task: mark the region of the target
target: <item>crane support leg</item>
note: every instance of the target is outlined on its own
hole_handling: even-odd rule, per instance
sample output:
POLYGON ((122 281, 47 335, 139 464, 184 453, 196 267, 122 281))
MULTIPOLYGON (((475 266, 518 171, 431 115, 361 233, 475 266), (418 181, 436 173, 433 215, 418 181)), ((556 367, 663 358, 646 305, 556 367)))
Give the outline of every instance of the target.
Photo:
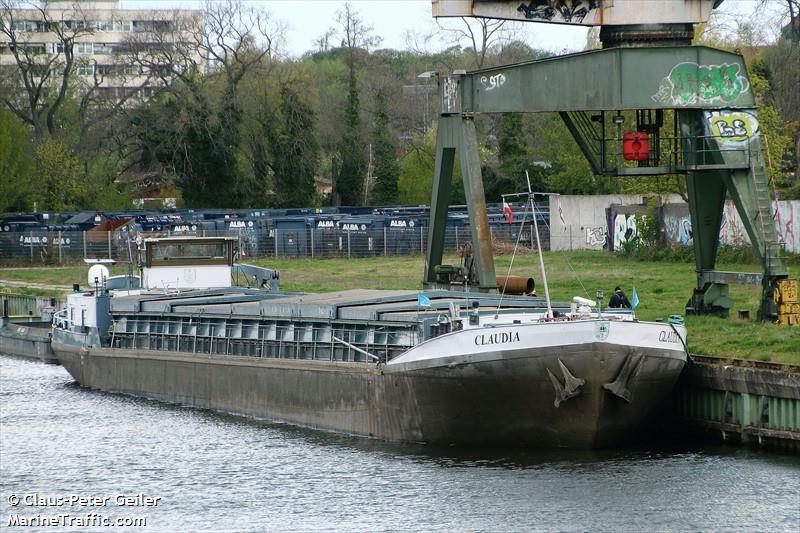
POLYGON ((491 242, 475 127, 472 119, 457 115, 444 115, 439 118, 437 137, 437 143, 428 239, 425 274, 425 282, 431 284, 436 282, 436 267, 441 265, 444 247, 446 225, 455 154, 458 152, 469 215, 478 286, 483 290, 497 289, 491 242))
POLYGON ((747 109, 734 111, 684 111, 680 117, 684 156, 688 168, 714 170, 690 170, 687 175, 687 187, 693 227, 693 238, 696 260, 697 285, 687 305, 687 313, 727 315, 730 307, 727 285, 714 270, 726 192, 732 199, 747 234, 762 264, 764 274, 762 278, 762 296, 758 314, 760 319, 773 321, 778 318, 778 302, 775 296, 779 282, 787 277, 786 265, 781 253, 772 216, 772 194, 764 163, 755 110, 747 109), (721 120, 725 123, 735 120, 742 131, 735 137, 722 137, 712 124, 721 120))

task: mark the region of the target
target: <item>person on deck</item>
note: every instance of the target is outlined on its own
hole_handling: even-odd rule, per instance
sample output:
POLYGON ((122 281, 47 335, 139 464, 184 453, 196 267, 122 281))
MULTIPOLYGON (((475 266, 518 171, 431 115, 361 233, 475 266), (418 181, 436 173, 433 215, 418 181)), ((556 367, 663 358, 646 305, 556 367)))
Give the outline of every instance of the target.
POLYGON ((631 304, 629 300, 622 290, 618 285, 614 290, 614 292, 611 297, 608 306, 611 308, 631 308, 631 304))

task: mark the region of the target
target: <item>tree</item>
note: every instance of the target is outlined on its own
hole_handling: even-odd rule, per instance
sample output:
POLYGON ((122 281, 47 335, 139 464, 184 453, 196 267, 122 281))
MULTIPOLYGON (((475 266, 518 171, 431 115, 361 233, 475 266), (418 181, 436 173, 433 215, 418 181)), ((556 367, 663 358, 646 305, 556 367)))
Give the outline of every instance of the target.
POLYGON ((63 13, 50 10, 50 1, 28 2, 9 0, 0 0, 0 32, 9 43, 8 47, 14 60, 14 66, 4 67, 0 73, 5 86, 3 104, 18 117, 33 127, 37 139, 53 135, 56 114, 69 95, 69 90, 73 84, 76 65, 74 50, 76 39, 93 32, 79 4, 75 3, 71 10, 63 13), (40 37, 35 37, 40 28, 53 36, 55 43, 39 44, 40 37))
MULTIPOLYGON (((435 161, 437 132, 435 127, 424 133, 415 133, 411 143, 411 148, 400 160, 400 172, 398 182, 398 201, 403 204, 412 204, 429 205, 431 200, 435 161)), ((465 196, 458 155, 456 153, 449 204, 465 204, 465 196)))
POLYGON ((23 211, 30 209, 29 198, 32 182, 33 162, 29 155, 31 146, 28 130, 23 122, 8 111, 0 108, 0 212, 23 211))
POLYGON ((372 134, 375 169, 375 185, 372 197, 372 203, 380 205, 392 204, 397 201, 399 170, 395 147, 392 139, 386 107, 386 99, 383 92, 378 92, 375 98, 376 102, 376 111, 375 122, 372 134))
MULTIPOLYGON (((236 207, 261 204, 265 198, 242 171, 240 159, 242 152, 242 101, 239 88, 246 76, 267 73, 273 65, 272 56, 283 29, 281 25, 274 23, 265 12, 248 6, 241 0, 205 3, 203 24, 190 20, 160 29, 138 42, 130 41, 132 61, 146 70, 155 72, 163 91, 170 93, 170 122, 156 121, 163 131, 139 133, 138 138, 156 138, 159 145, 167 141, 175 144, 147 154, 148 147, 142 146, 140 163, 146 163, 148 155, 157 154, 159 163, 173 169, 184 200, 191 207, 236 207)), ((151 124, 141 123, 144 128, 153 128, 151 124)))
POLYGON ((451 36, 450 42, 461 46, 466 45, 473 57, 473 68, 482 69, 486 63, 487 55, 493 47, 498 47, 511 40, 512 35, 521 28, 520 24, 505 20, 482 18, 470 18, 460 17, 460 23, 449 25, 443 25, 437 20, 438 28, 451 36))
POLYGON ((363 197, 364 178, 366 174, 367 163, 364 151, 364 144, 361 134, 360 107, 358 91, 354 68, 350 67, 348 81, 348 96, 344 114, 344 131, 338 152, 340 163, 335 179, 335 194, 342 205, 359 205, 363 203, 363 197))
POLYGON ((333 190, 334 202, 346 205, 359 205, 364 202, 363 193, 367 164, 361 128, 359 93, 357 78, 357 57, 362 50, 368 51, 369 47, 380 41, 371 34, 372 28, 364 24, 362 19, 348 2, 337 15, 342 39, 342 46, 345 50, 348 70, 348 90, 343 119, 344 128, 338 150, 340 164, 334 176, 333 190))
POLYGON ((776 3, 780 7, 784 14, 788 19, 788 23, 783 33, 785 37, 796 42, 800 42, 800 0, 759 0, 759 8, 763 8, 769 3, 776 3))
POLYGON ((85 207, 85 201, 89 192, 85 182, 85 176, 81 162, 68 149, 60 140, 45 138, 36 147, 34 152, 36 165, 35 178, 36 187, 31 188, 31 196, 38 209, 44 210, 61 211, 79 210, 85 207))
POLYGON ((275 177, 275 195, 278 207, 304 207, 312 204, 315 191, 315 175, 319 159, 319 146, 314 134, 315 122, 315 114, 308 104, 301 99, 297 91, 288 84, 284 84, 281 88, 280 122, 282 130, 273 138, 274 153, 272 166, 275 177))
POLYGON ((527 190, 526 170, 531 178, 531 185, 534 191, 542 190, 543 184, 540 178, 541 168, 533 166, 523 121, 523 113, 503 113, 500 118, 500 126, 498 140, 498 169, 484 179, 487 199, 499 199, 502 194, 520 192, 527 190))
MULTIPOLYGON (((764 75, 769 81, 768 97, 772 104, 786 123, 784 132, 791 140, 793 146, 790 150, 793 154, 795 164, 794 187, 800 189, 800 157, 800 89, 800 32, 798 39, 794 41, 784 36, 763 52, 764 75)), ((765 113, 763 109, 759 111, 759 120, 763 122, 765 113)), ((771 148, 773 143, 770 137, 771 148)))
POLYGON ((547 167, 544 177, 546 190, 563 194, 605 194, 617 192, 617 185, 614 180, 594 175, 585 157, 558 115, 553 113, 542 113, 531 116, 529 126, 531 137, 531 154, 534 160, 542 161, 547 167))

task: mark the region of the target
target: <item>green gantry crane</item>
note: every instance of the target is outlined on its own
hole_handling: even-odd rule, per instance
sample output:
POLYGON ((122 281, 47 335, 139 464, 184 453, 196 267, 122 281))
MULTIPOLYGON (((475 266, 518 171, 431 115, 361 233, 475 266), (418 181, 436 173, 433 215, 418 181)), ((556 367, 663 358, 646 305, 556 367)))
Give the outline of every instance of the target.
POLYGON ((497 286, 473 116, 482 113, 531 112, 558 112, 597 175, 630 176, 681 174, 686 176, 696 262, 697 284, 686 306, 686 313, 727 315, 731 305, 727 284, 737 282, 761 282, 763 289, 758 318, 777 321, 779 310, 788 309, 782 300, 791 284, 773 222, 771 188, 766 170, 753 93, 742 55, 691 44, 695 24, 704 21, 723 0, 666 0, 658 10, 643 10, 636 0, 472 0, 432 0, 435 17, 469 16, 599 26, 603 49, 449 75, 434 74, 438 80, 441 102, 424 284, 439 285, 448 206, 455 156, 458 152, 471 225, 474 261, 470 283, 475 289, 491 291, 497 286), (726 193, 730 195, 763 266, 763 276, 714 270, 726 193))

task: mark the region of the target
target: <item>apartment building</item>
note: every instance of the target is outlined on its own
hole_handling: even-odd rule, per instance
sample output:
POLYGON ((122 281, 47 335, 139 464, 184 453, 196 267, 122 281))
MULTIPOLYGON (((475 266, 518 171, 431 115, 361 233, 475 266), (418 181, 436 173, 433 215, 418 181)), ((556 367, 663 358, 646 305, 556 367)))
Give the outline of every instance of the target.
POLYGON ((0 23, 9 27, 0 27, 0 67, 5 71, 18 67, 13 48, 19 49, 34 69, 63 69, 65 38, 73 37, 74 73, 78 82, 75 86, 80 93, 91 90, 102 97, 113 99, 128 97, 146 99, 160 82, 155 69, 171 70, 171 66, 163 64, 167 56, 189 58, 202 69, 203 64, 198 52, 191 50, 194 35, 203 25, 203 13, 199 10, 173 9, 130 9, 120 0, 53 0, 34 2, 5 2, 13 7, 9 9, 0 1, 0 23), (182 47, 181 54, 163 54, 154 52, 167 46, 182 47), (147 56, 147 60, 141 61, 142 56, 147 56), (149 48, 155 53, 147 54, 149 48))

